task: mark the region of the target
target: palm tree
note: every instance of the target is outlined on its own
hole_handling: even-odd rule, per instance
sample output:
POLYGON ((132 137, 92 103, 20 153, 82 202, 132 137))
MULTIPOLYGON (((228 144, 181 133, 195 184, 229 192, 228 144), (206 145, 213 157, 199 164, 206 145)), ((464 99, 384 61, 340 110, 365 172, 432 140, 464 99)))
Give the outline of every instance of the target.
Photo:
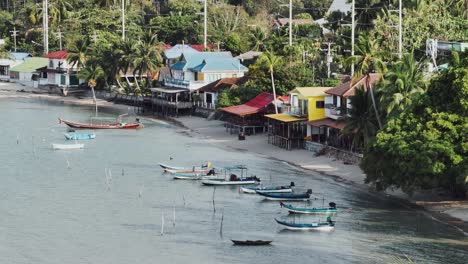
POLYGON ((123 41, 120 47, 122 54, 118 63, 120 71, 124 73, 127 84, 130 89, 132 86, 128 78, 127 73, 127 72, 132 64, 133 66, 133 54, 135 51, 135 44, 132 40, 128 39, 123 41))
POLYGON ((267 39, 267 35, 264 29, 258 26, 256 26, 250 33, 250 37, 253 44, 254 44, 253 49, 256 51, 260 51, 264 49, 265 41, 267 39))
POLYGON ((362 139, 365 147, 368 144, 369 140, 376 135, 378 128, 376 124, 376 117, 373 113, 372 108, 373 103, 370 94, 370 89, 365 90, 362 86, 355 90, 355 94, 350 98, 350 103, 351 107, 348 111, 348 115, 343 119, 338 121, 345 123, 345 127, 342 132, 345 135, 351 134, 354 137, 352 146, 358 147, 362 145, 361 142, 362 139))
POLYGON ((366 34, 360 34, 358 43, 356 46, 356 50, 358 54, 350 57, 346 59, 346 64, 350 65, 353 64, 355 65, 355 71, 351 83, 352 84, 359 80, 364 75, 366 79, 366 88, 370 90, 372 100, 374 109, 377 119, 379 125, 379 129, 382 129, 382 125, 375 101, 373 90, 371 86, 370 79, 370 74, 374 72, 384 72, 386 68, 385 63, 381 59, 379 51, 379 47, 376 40, 371 38, 366 34))
POLYGON ((69 44, 67 48, 68 55, 67 56, 67 62, 71 64, 71 68, 75 66, 79 69, 83 68, 86 64, 87 58, 87 54, 89 51, 88 46, 89 48, 89 38, 84 36, 81 36, 74 40, 68 42, 69 44))
POLYGON ((273 51, 272 52, 271 50, 264 53, 261 58, 261 62, 266 63, 267 67, 268 65, 268 70, 270 74, 272 87, 274 99, 275 113, 278 114, 278 111, 276 103, 276 92, 274 78, 274 68, 282 64, 284 62, 283 61, 282 57, 278 56, 275 55, 273 51))
POLYGON ((100 66, 93 64, 87 66, 78 73, 78 77, 82 79, 84 79, 88 82, 88 86, 91 88, 93 96, 93 100, 95 104, 95 108, 96 116, 98 115, 98 109, 97 102, 94 89, 99 81, 103 79, 105 75, 104 71, 100 66))
POLYGON ((423 73, 424 64, 420 62, 415 61, 413 53, 404 54, 403 58, 391 67, 390 71, 385 74, 385 80, 382 101, 386 107, 387 115, 392 116, 399 112, 403 111, 407 107, 412 104, 414 100, 424 93, 426 89, 426 84, 423 73))
MULTIPOLYGON (((142 75, 149 72, 154 73, 158 70, 162 62, 161 50, 158 46, 157 36, 149 29, 137 43, 136 47, 135 52, 132 59, 134 70, 134 77, 136 72, 138 72, 140 76, 140 80, 142 79, 142 75)), ((150 84, 149 76, 147 76, 147 88, 150 84)), ((138 90, 139 88, 137 83, 138 90)))

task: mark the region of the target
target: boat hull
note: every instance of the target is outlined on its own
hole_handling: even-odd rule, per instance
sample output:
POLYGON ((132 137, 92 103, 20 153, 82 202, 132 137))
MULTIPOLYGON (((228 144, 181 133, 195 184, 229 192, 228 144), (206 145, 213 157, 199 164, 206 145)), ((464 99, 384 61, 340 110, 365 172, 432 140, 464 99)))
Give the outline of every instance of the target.
POLYGON ((285 200, 294 201, 306 201, 310 199, 310 193, 295 194, 293 193, 273 193, 259 192, 257 191, 256 193, 261 196, 268 200, 279 201, 287 201, 285 200))
POLYGON ((67 140, 76 140, 89 139, 93 139, 95 138, 95 134, 90 133, 88 134, 72 134, 68 133, 70 134, 64 134, 64 135, 67 140))
POLYGON ((272 241, 262 240, 231 240, 235 245, 252 246, 256 246, 267 245, 271 244, 272 241))
POLYGON ((289 213, 296 214, 332 214, 337 213, 337 209, 335 208, 307 208, 295 207, 289 204, 286 204, 280 203, 281 206, 286 208, 289 212, 289 213))
POLYGON ((84 148, 84 144, 52 144, 52 149, 57 150, 67 150, 78 149, 82 149, 84 148))
POLYGON ((334 229, 334 225, 333 223, 331 224, 327 222, 309 223, 293 223, 279 220, 275 218, 275 221, 282 226, 289 230, 302 231, 309 231, 313 230, 322 231, 330 231, 334 229))
POLYGON ((209 169, 200 169, 194 168, 196 169, 165 169, 165 171, 171 174, 184 173, 197 173, 204 174, 208 173, 209 169))
POLYGON ((254 184, 258 184, 258 182, 254 180, 235 181, 230 181, 222 179, 203 179, 202 182, 202 184, 207 185, 245 185, 254 184))
POLYGON ((167 165, 160 163, 158 165, 165 170, 167 169, 170 170, 183 170, 186 168, 182 167, 176 167, 167 165))
POLYGON ((141 123, 133 123, 129 124, 125 123, 103 124, 97 124, 81 123, 68 121, 60 119, 59 118, 59 123, 63 123, 70 127, 74 128, 83 129, 135 129, 143 127, 141 123))
POLYGON ((240 190, 245 193, 252 194, 256 194, 257 190, 258 192, 267 193, 291 193, 293 189, 289 188, 284 188, 280 189, 280 188, 275 189, 271 188, 257 188, 241 187, 240 190))

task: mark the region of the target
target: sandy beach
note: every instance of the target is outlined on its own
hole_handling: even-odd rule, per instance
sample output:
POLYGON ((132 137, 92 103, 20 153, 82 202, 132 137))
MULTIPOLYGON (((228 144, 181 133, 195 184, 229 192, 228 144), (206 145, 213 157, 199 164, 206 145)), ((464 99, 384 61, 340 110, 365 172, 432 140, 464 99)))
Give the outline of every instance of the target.
MULTIPOLYGON (((364 183, 365 175, 357 165, 346 165, 332 157, 322 156, 316 157, 312 152, 305 150, 294 150, 290 151, 268 144, 266 135, 262 134, 248 136, 242 141, 237 139, 237 134, 231 134, 225 130, 222 120, 209 120, 193 116, 175 118, 173 123, 180 125, 179 130, 196 139, 201 143, 212 144, 218 147, 231 149, 236 151, 254 153, 269 159, 274 159, 286 162, 290 165, 320 173, 325 177, 332 177, 335 181, 343 182, 365 190, 370 190, 369 186, 364 183)), ((384 192, 382 195, 390 195, 411 203, 409 206, 420 206, 425 208, 433 218, 456 228, 468 235, 468 201, 454 201, 435 192, 419 192, 411 197, 398 190, 384 192)), ((33 98, 60 102, 71 105, 94 106, 92 98, 63 97, 59 95, 49 94, 43 90, 28 87, 13 83, 0 83, 0 98, 33 98)), ((102 110, 120 114, 133 111, 133 107, 97 99, 98 107, 102 110)), ((156 119, 146 116, 147 121, 156 119)))

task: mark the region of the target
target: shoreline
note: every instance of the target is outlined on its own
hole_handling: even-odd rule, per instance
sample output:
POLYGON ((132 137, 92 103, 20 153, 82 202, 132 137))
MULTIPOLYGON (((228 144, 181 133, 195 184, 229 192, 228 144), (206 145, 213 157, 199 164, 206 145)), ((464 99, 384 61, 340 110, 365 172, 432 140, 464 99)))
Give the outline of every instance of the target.
MULTIPOLYGON (((137 114, 142 118, 152 122, 162 122, 187 130, 187 134, 203 142, 228 150, 252 153, 267 158, 284 162, 291 166, 307 171, 313 171, 324 177, 332 177, 334 181, 348 183, 359 189, 369 191, 376 195, 383 195, 390 196, 403 206, 416 209, 422 209, 434 219, 442 223, 450 225, 468 237, 468 200, 446 200, 440 197, 432 197, 438 193, 419 193, 420 198, 411 197, 399 191, 376 192, 364 183, 365 175, 357 165, 347 165, 340 161, 326 156, 314 156, 312 152, 305 150, 298 150, 288 151, 272 145, 268 143, 264 134, 247 136, 245 141, 238 141, 236 135, 226 132, 221 121, 217 120, 207 120, 203 118, 192 116, 186 116, 165 120, 149 115, 137 114)), ((16 98, 37 99, 70 105, 95 107, 91 98, 64 97, 56 94, 51 94, 39 89, 23 86, 16 83, 0 83, 0 98, 16 98)), ((98 108, 107 113, 113 113, 117 114, 128 113, 133 106, 124 105, 97 99, 98 108)))

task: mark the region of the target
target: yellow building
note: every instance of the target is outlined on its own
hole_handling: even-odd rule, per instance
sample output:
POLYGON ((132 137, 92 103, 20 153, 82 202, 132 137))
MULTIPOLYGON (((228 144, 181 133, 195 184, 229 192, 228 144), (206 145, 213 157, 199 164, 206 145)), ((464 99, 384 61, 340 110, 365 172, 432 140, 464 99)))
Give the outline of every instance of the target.
POLYGON ((283 113, 266 115, 268 122, 268 142, 272 144, 289 150, 293 148, 303 148, 304 138, 311 135, 312 131, 310 126, 307 126, 306 122, 325 118, 325 97, 326 95, 324 91, 330 89, 330 87, 298 87, 290 92, 289 99, 289 106, 282 109, 283 113))

